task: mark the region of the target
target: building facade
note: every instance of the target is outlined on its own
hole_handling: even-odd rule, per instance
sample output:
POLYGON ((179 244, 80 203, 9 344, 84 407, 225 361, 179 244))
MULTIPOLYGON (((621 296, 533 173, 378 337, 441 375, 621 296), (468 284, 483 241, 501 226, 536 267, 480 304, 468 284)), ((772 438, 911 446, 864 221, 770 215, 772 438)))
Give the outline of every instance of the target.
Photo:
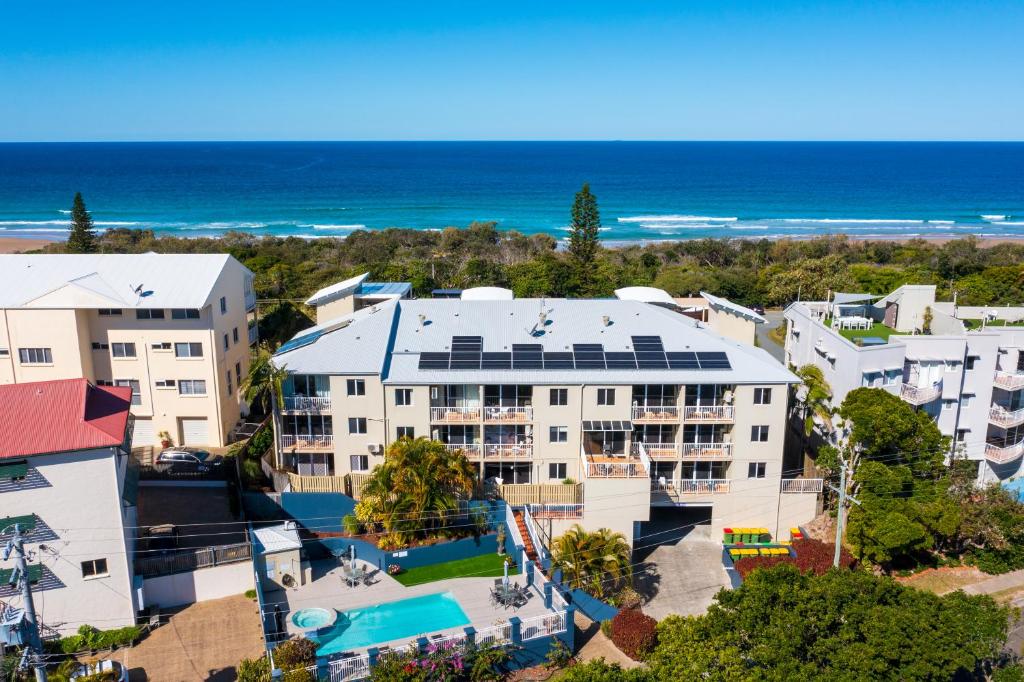
POLYGON ((256 305, 251 272, 229 255, 146 254, 34 255, 0 255, 0 385, 81 377, 101 385, 121 385, 131 387, 136 445, 156 445, 163 431, 177 444, 222 446, 241 415, 239 384, 248 371, 251 344, 256 342, 256 327, 249 322, 256 305))

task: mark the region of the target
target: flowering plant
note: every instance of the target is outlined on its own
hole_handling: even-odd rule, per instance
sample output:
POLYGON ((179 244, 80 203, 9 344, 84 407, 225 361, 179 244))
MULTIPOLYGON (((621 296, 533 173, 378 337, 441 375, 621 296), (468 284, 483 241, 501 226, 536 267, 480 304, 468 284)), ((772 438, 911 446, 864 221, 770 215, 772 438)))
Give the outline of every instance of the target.
POLYGON ((397 564, 389 564, 387 567, 387 574, 393 576, 401 574, 403 570, 401 566, 397 564))

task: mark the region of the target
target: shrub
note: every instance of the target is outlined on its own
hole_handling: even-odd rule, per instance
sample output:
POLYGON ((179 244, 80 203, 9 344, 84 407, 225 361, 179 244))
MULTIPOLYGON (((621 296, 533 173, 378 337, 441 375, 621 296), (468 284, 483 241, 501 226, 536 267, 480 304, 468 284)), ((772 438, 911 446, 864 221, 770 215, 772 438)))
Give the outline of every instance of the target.
POLYGON ((277 666, 284 670, 291 670, 297 668, 304 668, 315 664, 317 644, 312 640, 304 638, 290 639, 276 647, 273 651, 274 660, 277 666))
POLYGON ((353 514, 347 514, 342 519, 342 526, 345 532, 351 535, 359 535, 362 531, 363 525, 357 517, 353 514))
POLYGON ((270 667, 269 662, 266 656, 260 656, 253 659, 242 659, 236 669, 237 682, 265 682, 270 679, 270 667))
POLYGON ((248 456, 257 459, 261 456, 272 446, 273 440, 273 432, 271 428, 265 428, 260 430, 250 439, 247 450, 248 456))
POLYGON ((254 589, 249 589, 244 592, 244 597, 248 599, 257 599, 257 591, 254 589))
POLYGON ((394 533, 389 533, 379 539, 377 545, 379 549, 386 551, 394 551, 404 548, 406 545, 401 535, 394 533))
POLYGON ((123 628, 101 631, 90 625, 84 624, 78 630, 78 634, 62 638, 54 645, 47 645, 48 650, 58 649, 63 653, 68 654, 88 650, 99 650, 127 646, 138 640, 142 632, 139 626, 128 626, 123 628))
POLYGON ((642 660, 645 654, 653 649, 656 643, 656 631, 657 621, 636 609, 622 609, 611 621, 612 642, 624 653, 634 660, 642 660))
MULTIPOLYGON (((834 550, 834 544, 827 544, 820 541, 809 539, 794 540, 792 545, 797 555, 795 559, 791 556, 753 557, 742 557, 736 561, 736 569, 744 580, 754 569, 771 567, 781 564, 791 564, 797 567, 802 573, 811 572, 815 575, 822 575, 833 566, 834 550)), ((844 547, 840 555, 840 567, 849 569, 854 565, 855 561, 853 557, 844 547)))
POLYGON ((393 576, 403 573, 403 570, 401 566, 397 564, 389 564, 387 567, 387 574, 393 576))

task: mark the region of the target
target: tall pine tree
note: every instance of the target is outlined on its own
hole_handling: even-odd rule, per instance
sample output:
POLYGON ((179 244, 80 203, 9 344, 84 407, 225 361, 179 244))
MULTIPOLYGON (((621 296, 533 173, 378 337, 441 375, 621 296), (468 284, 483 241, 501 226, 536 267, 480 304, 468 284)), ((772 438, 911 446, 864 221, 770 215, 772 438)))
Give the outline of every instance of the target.
POLYGON ((93 232, 93 221, 85 205, 80 192, 76 192, 73 203, 71 214, 71 226, 66 248, 69 253, 91 253, 97 250, 96 238, 93 232))
POLYGON ((598 237, 601 224, 596 198, 590 191, 589 183, 584 183, 580 191, 576 193, 572 208, 568 252, 572 261, 580 294, 587 294, 591 280, 591 271, 598 247, 598 237))

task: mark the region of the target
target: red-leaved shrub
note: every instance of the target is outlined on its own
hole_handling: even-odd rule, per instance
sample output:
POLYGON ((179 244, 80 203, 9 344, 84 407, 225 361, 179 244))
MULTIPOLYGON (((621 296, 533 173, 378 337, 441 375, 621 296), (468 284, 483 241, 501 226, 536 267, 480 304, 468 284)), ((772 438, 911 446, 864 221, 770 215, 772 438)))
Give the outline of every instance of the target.
POLYGON ((611 634, 614 644, 624 653, 634 660, 641 660, 645 654, 653 649, 656 643, 656 620, 637 609, 622 609, 611 621, 611 634))
MULTIPOLYGON (((833 566, 834 550, 834 544, 827 544, 817 540, 809 539, 794 540, 792 545, 797 554, 796 558, 788 556, 758 557, 742 557, 736 561, 735 566, 741 577, 745 578, 754 570, 758 568, 766 568, 785 563, 790 563, 794 565, 802 572, 812 572, 816 575, 822 575, 833 566)), ((855 562, 854 557, 843 547, 840 556, 840 568, 851 568, 855 562)))

